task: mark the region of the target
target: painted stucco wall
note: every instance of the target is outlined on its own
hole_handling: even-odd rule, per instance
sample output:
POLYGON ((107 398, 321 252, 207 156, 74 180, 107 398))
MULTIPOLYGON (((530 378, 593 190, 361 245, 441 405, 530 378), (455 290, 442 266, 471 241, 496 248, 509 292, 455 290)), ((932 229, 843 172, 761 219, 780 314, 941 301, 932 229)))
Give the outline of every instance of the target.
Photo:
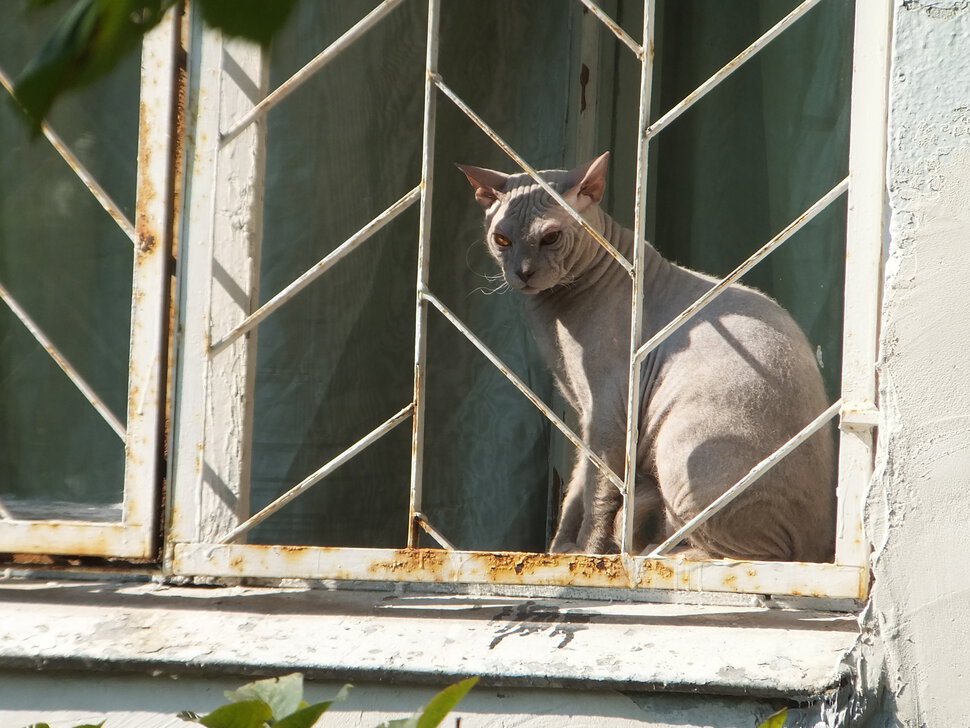
POLYGON ((868 622, 874 634, 871 658, 884 660, 886 692, 875 725, 936 726, 970 726, 970 570, 966 565, 970 544, 970 288, 970 1, 899 0, 896 4, 890 96, 888 180, 890 219, 882 336, 880 449, 869 507, 869 531, 875 545, 875 587, 868 622))

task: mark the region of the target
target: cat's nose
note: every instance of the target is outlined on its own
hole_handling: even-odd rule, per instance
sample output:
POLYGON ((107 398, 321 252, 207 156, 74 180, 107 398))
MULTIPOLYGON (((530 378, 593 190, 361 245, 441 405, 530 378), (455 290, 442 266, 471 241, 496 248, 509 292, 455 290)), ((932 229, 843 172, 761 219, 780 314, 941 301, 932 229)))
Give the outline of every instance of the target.
POLYGON ((520 266, 516 270, 516 275, 524 282, 522 283, 527 283, 534 273, 535 272, 532 266, 526 263, 520 266))

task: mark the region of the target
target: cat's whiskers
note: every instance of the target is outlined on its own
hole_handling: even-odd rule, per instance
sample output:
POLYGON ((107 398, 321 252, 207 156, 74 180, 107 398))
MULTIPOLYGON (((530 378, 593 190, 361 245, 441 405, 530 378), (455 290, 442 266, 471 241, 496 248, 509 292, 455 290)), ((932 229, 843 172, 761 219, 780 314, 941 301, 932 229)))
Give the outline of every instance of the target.
POLYGON ((485 295, 502 294, 506 293, 512 289, 501 273, 492 275, 486 274, 477 274, 491 284, 498 283, 498 285, 488 286, 482 286, 475 289, 468 294, 470 295, 481 292, 485 295))

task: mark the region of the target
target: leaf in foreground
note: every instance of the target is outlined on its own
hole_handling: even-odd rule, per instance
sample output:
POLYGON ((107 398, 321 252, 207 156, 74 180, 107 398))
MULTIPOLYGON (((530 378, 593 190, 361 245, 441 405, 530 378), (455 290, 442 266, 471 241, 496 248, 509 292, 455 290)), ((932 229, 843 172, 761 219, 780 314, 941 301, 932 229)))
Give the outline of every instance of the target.
POLYGON ((272 712, 272 718, 277 721, 297 711, 300 707, 303 694, 303 675, 299 673, 293 673, 288 675, 251 682, 233 691, 225 691, 225 698, 235 703, 254 700, 261 701, 268 705, 272 712))
POLYGON ((410 718, 394 720, 383 724, 378 728, 436 728, 441 722, 467 694, 478 681, 479 677, 472 677, 450 686, 439 692, 425 707, 419 714, 410 718))
POLYGON ((261 701, 251 701, 232 703, 221 707, 195 721, 209 728, 264 728, 267 722, 271 720, 272 714, 270 707, 261 701))
POLYGON ((768 717, 764 722, 760 724, 758 728, 783 728, 787 719, 788 712, 788 708, 784 708, 768 717))
POLYGON ((58 21, 48 39, 19 76, 15 85, 15 95, 36 133, 56 98, 65 91, 83 86, 112 70, 124 57, 137 48, 144 33, 156 25, 175 0, 78 0, 58 21))

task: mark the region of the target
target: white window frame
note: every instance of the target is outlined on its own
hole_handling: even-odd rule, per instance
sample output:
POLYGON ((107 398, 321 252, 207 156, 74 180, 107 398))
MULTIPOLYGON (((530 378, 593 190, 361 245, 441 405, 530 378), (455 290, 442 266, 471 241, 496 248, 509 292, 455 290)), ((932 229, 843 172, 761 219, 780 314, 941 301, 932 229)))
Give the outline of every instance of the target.
MULTIPOLYGON (((162 423, 165 414, 164 381, 167 365, 172 214, 173 109, 176 98, 176 49, 179 14, 172 10, 143 40, 141 55, 140 102, 135 220, 130 220, 58 135, 46 122, 41 132, 133 244, 134 255, 126 422, 119 421, 99 396, 5 287, 0 284, 0 304, 9 308, 118 436, 125 453, 123 500, 119 522, 75 520, 68 517, 27 520, 0 504, 0 552, 112 557, 143 560, 156 558, 163 442, 162 423)), ((7 93, 12 93, 12 81, 0 70, 0 82, 7 93)))
MULTIPOLYGON (((624 554, 601 556, 456 551, 421 510, 426 328, 429 306, 449 320, 583 451, 595 461, 591 452, 428 288, 436 103, 454 103, 521 167, 564 204, 525 161, 452 91, 436 66, 440 0, 428 0, 422 178, 395 203, 260 308, 257 303, 264 166, 265 113, 403 1, 386 0, 280 87, 268 93, 268 54, 252 44, 222 38, 219 33, 192 26, 189 104, 198 110, 188 129, 185 244, 179 263, 182 283, 173 482, 165 570, 184 576, 337 579, 686 590, 864 599, 869 587, 868 545, 861 520, 865 491, 872 471, 876 401, 876 359, 885 210, 885 166, 890 5, 886 0, 856 0, 849 175, 725 279, 725 286, 786 240, 831 202, 847 192, 848 206, 842 397, 792 441, 801 441, 834 416, 840 415, 839 496, 836 556, 834 564, 715 560, 694 562, 663 555, 669 542, 646 557, 628 554, 633 514, 627 509, 623 534, 624 554), (248 492, 257 324, 393 218, 415 203, 420 205, 413 398, 367 435, 255 516, 250 516, 248 492), (409 419, 412 423, 412 455, 408 549, 374 549, 278 546, 238 543, 248 529, 299 495, 377 439, 409 419), (417 548, 419 529, 427 531, 443 548, 417 548)), ((648 148, 651 139, 680 114, 822 0, 807 0, 666 114, 650 124, 654 0, 645 0, 642 44, 629 37, 592 0, 579 0, 641 61, 640 135, 634 229, 638 242, 632 263, 610 251, 631 274, 636 302, 642 285, 648 148)), ((634 363, 686 316, 643 344, 638 305, 632 305, 632 356, 634 363)), ((631 503, 634 463, 629 456, 624 474, 613 478, 631 503)), ((771 463, 772 455, 731 491, 737 494, 771 463)), ((637 422, 632 413, 628 421, 628 453, 635 447, 637 422)), ((630 366, 630 396, 638 394, 639 365, 630 366)))

